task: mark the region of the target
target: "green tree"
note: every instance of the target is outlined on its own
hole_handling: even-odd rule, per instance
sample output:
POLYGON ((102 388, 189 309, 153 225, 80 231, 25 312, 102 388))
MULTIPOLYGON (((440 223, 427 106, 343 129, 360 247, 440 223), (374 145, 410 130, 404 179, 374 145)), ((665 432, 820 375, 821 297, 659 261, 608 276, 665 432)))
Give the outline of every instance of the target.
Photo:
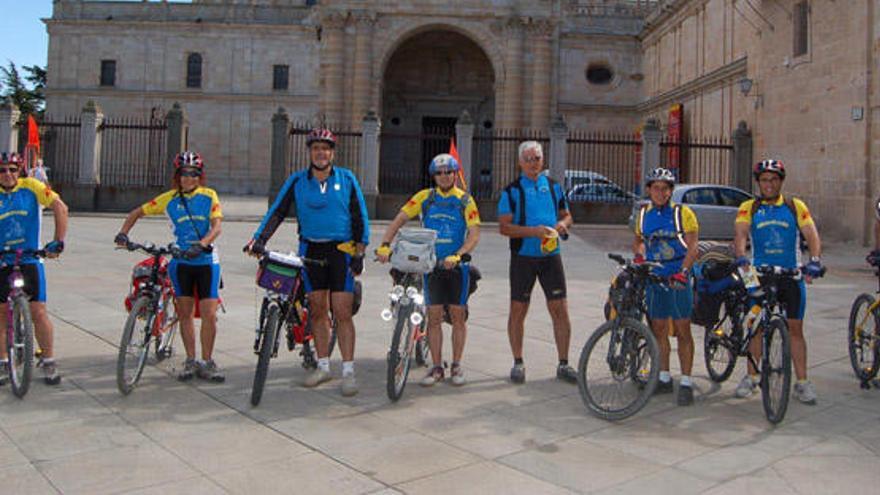
POLYGON ((21 112, 23 120, 29 114, 42 115, 45 101, 46 70, 38 66, 23 66, 26 74, 23 79, 15 63, 10 61, 7 67, 0 67, 0 90, 3 97, 16 104, 21 112), (30 88, 26 82, 30 83, 30 88))

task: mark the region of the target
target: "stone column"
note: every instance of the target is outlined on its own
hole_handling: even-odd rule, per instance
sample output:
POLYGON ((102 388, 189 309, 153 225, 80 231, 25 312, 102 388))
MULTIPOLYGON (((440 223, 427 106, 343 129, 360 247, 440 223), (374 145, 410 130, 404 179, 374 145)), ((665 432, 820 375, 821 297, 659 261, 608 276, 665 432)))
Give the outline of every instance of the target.
POLYGON ((460 160, 460 165, 462 168, 465 181, 470 191, 474 191, 475 187, 472 180, 472 147, 474 131, 474 124, 468 112, 464 110, 456 123, 456 146, 460 160))
POLYGON ((175 102, 166 115, 167 134, 166 137, 166 172, 164 175, 167 179, 166 185, 170 188, 174 170, 173 162, 177 154, 186 150, 187 146, 187 123, 185 114, 179 102, 175 102))
POLYGON ((567 150, 568 128, 561 114, 557 114, 550 127, 550 148, 549 153, 550 165, 550 177, 561 184, 565 190, 565 171, 567 168, 567 150))
POLYGON ((343 52, 345 35, 344 30, 347 14, 340 12, 331 12, 322 19, 322 40, 320 66, 321 111, 327 123, 340 124, 344 114, 344 93, 345 87, 343 62, 344 58, 343 52))
POLYGON ((268 202, 271 207, 271 205, 287 177, 287 163, 289 159, 289 146, 290 120, 284 108, 280 106, 272 118, 272 134, 270 148, 270 179, 268 191, 268 202))
POLYGON ((528 39, 533 55, 533 61, 530 70, 532 78, 532 85, 531 104, 529 124, 531 128, 536 129, 544 128, 549 124, 551 112, 550 105, 551 101, 552 37, 554 27, 551 21, 547 19, 539 19, 530 22, 528 32, 528 39))
POLYGON ((13 102, 6 100, 0 106, 0 152, 18 152, 18 146, 19 136, 18 121, 21 115, 18 108, 13 102))
POLYGON ((639 187, 643 195, 645 191, 645 179, 649 171, 660 166, 660 143, 663 135, 660 129, 658 119, 651 118, 646 121, 642 131, 642 155, 640 181, 639 187))
POLYGON ((523 57, 524 53, 523 46, 523 19, 515 17, 508 20, 504 27, 504 35, 507 42, 505 57, 505 70, 502 120, 496 127, 503 129, 513 129, 522 127, 523 123, 522 112, 523 114, 522 101, 523 94, 522 83, 523 57))
POLYGON ((737 127, 732 134, 733 150, 729 168, 729 183, 746 191, 751 191, 751 173, 753 158, 753 145, 752 134, 745 121, 740 121, 737 127))
POLYGON ((361 155, 361 185, 371 218, 375 213, 379 192, 378 185, 379 179, 380 123, 375 111, 369 111, 362 120, 361 155))
POLYGON ((351 110, 352 130, 361 124, 363 116, 367 113, 372 97, 371 77, 372 59, 372 50, 371 41, 375 18, 374 14, 361 12, 354 16, 356 32, 355 39, 351 110))
POLYGON ((101 136, 99 130, 103 120, 103 115, 100 108, 93 100, 89 100, 81 111, 81 119, 79 165, 77 184, 96 185, 100 183, 100 170, 101 136))

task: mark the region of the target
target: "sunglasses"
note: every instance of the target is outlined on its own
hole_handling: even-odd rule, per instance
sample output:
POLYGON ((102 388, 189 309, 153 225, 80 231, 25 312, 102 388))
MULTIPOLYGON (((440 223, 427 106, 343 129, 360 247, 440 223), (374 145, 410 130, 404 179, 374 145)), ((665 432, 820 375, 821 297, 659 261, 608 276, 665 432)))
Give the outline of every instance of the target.
POLYGON ((181 177, 199 177, 203 174, 200 171, 196 170, 192 170, 188 171, 182 171, 180 174, 181 177))
POLYGON ((8 173, 13 174, 18 172, 20 168, 16 167, 0 167, 0 174, 8 173))
POLYGON ((435 176, 444 175, 451 175, 455 174, 455 171, 451 170, 446 170, 444 171, 439 171, 434 174, 435 176))
POLYGON ((525 162, 534 163, 540 162, 543 158, 542 156, 534 156, 525 158, 524 159, 525 162))

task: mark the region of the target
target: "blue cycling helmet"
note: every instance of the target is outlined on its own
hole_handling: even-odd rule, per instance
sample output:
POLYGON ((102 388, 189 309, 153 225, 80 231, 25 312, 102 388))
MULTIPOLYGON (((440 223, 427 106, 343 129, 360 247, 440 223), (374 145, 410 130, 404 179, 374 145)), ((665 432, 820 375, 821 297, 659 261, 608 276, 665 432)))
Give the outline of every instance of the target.
POLYGON ((431 162, 429 168, 429 174, 433 176, 437 173, 439 169, 447 169, 455 172, 459 170, 460 168, 458 161, 451 155, 446 153, 442 153, 434 157, 431 162))

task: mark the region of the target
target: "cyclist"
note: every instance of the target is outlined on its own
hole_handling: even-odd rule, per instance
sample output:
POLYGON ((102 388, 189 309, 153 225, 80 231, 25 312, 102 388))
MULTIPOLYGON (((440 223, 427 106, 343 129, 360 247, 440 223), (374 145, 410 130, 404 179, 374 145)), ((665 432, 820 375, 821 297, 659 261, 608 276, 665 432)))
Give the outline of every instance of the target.
POLYGON ((225 382, 225 377, 212 357, 216 334, 216 316, 219 298, 220 274, 219 255, 213 244, 221 233, 222 213, 220 201, 216 192, 205 186, 205 165, 199 154, 186 150, 174 158, 173 188, 130 212, 114 240, 117 245, 124 246, 129 242, 128 233, 137 221, 144 216, 166 215, 171 222, 176 244, 182 251, 181 255, 173 257, 167 269, 176 294, 177 310, 186 357, 183 368, 178 375, 180 381, 190 380, 193 376, 216 383, 225 382), (196 360, 196 347, 194 317, 197 302, 202 325, 199 334, 201 345, 201 360, 196 360))
MULTIPOLYGON (((742 202, 735 221, 735 247, 738 266, 745 267, 750 264, 779 266, 785 268, 797 268, 800 263, 800 243, 801 235, 805 239, 811 256, 803 270, 807 283, 822 275, 821 252, 821 243, 815 224, 805 203, 797 198, 784 198, 781 192, 786 173, 783 163, 777 160, 767 159, 757 163, 752 172, 758 184, 760 195, 758 199, 742 202), (747 242, 751 237, 752 261, 745 256, 747 242)), ((788 279, 779 285, 779 300, 785 308, 790 336, 792 358, 797 379, 794 389, 797 400, 810 405, 816 404, 817 396, 812 384, 807 378, 807 351, 803 328, 803 320, 806 303, 806 287, 803 279, 797 280, 788 279)), ((747 376, 741 380, 736 390, 736 397, 745 398, 752 394, 759 380, 757 372, 750 363, 747 376)), ((760 355, 760 339, 753 339, 751 352, 756 356, 760 355)))
MULTIPOLYGON (((63 252, 68 220, 68 208, 58 195, 45 184, 33 178, 21 177, 22 158, 16 153, 2 152, 0 156, 0 247, 38 250, 40 241, 42 208, 50 208, 54 215, 54 238, 44 248, 49 258, 56 258, 63 252)), ((54 357, 54 329, 46 309, 46 281, 43 261, 32 257, 26 258, 21 261, 21 270, 25 280, 25 290, 29 295, 29 304, 37 341, 42 352, 38 367, 42 370, 45 384, 56 385, 62 381, 54 357)), ((7 300, 9 288, 7 280, 11 271, 11 266, 3 266, 0 270, 0 322, 0 342, 5 342, 7 300)), ((8 365, 5 345, 0 345, 0 386, 8 381, 8 365)), ((11 255, 2 260, 1 266, 15 261, 11 255)))
POLYGON ((455 186, 455 177, 460 168, 456 159, 448 154, 439 154, 430 162, 429 173, 434 179, 436 187, 421 190, 406 203, 387 229, 376 254, 381 263, 389 262, 391 251, 390 244, 397 232, 409 220, 421 214, 424 227, 437 231, 438 237, 435 248, 438 264, 434 271, 425 276, 426 300, 428 307, 428 336, 433 366, 420 383, 424 386, 431 386, 444 379, 444 368, 442 362, 442 325, 444 306, 448 307, 452 326, 453 360, 450 372, 452 384, 459 386, 467 383, 460 365, 466 338, 465 309, 468 301, 470 281, 470 266, 461 257, 472 252, 479 241, 479 213, 474 199, 464 191, 455 186))
POLYGON ((511 258, 509 268, 511 299, 508 323, 508 334, 514 361, 509 377, 513 383, 525 383, 525 371, 523 352, 524 321, 529 307, 530 298, 536 279, 540 281, 552 321, 559 361, 556 372, 557 378, 570 383, 577 383, 577 373, 568 363, 568 356, 571 328, 568 312, 565 275, 558 243, 559 235, 566 237, 573 222, 565 196, 560 185, 542 173, 544 163, 542 146, 537 141, 525 141, 519 145, 517 157, 522 174, 502 191, 497 210, 500 234, 510 238, 511 258))
POLYGON ((694 343, 690 326, 690 318, 693 305, 693 295, 689 274, 698 254, 698 222, 692 210, 686 206, 674 203, 671 199, 676 180, 673 172, 665 168, 656 168, 646 175, 646 190, 650 200, 649 204, 641 208, 635 227, 635 237, 633 248, 636 262, 650 261, 662 263, 662 267, 654 270, 654 274, 666 278, 668 283, 650 282, 646 289, 647 315, 660 350, 660 373, 656 393, 673 393, 673 385, 670 370, 669 320, 671 320, 677 340, 677 350, 681 371, 677 401, 681 407, 693 404, 693 387, 691 377, 694 353, 694 343))
POLYGON ((348 169, 334 165, 336 138, 328 129, 314 129, 307 137, 306 143, 310 154, 310 167, 289 176, 245 249, 254 254, 260 253, 290 210, 295 207, 299 238, 299 255, 314 259, 325 260, 326 266, 308 265, 305 269, 304 286, 308 296, 319 366, 303 381, 305 387, 314 387, 331 379, 329 364, 330 321, 328 313, 331 306, 337 325, 337 331, 342 359, 343 376, 341 391, 344 396, 354 396, 358 391, 354 370, 355 330, 352 315, 354 277, 362 273, 364 251, 369 239, 369 223, 366 205, 356 176, 348 169))

